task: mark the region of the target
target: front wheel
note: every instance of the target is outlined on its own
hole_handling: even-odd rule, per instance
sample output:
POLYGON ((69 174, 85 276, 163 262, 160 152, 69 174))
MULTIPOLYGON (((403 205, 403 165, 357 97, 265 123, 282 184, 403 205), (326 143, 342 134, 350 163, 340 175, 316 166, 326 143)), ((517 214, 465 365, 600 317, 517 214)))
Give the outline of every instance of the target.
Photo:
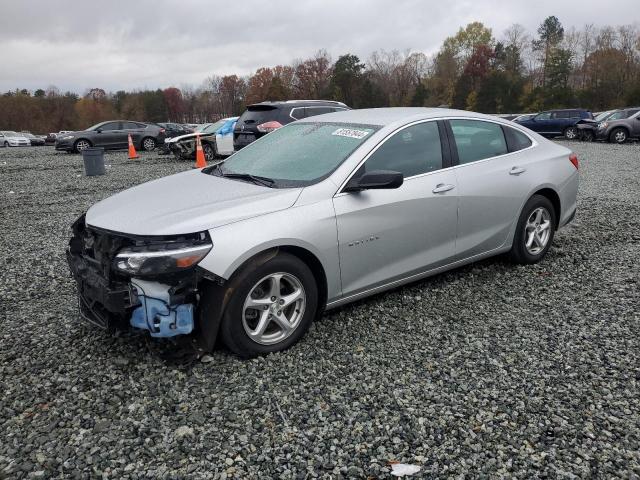
POLYGON ((609 140, 611 143, 616 143, 620 144, 625 143, 628 137, 627 131, 625 129, 621 128, 617 128, 612 131, 610 135, 609 140))
POLYGON ((556 212, 550 200, 544 196, 538 195, 534 195, 528 200, 523 209, 519 218, 510 255, 511 259, 516 263, 525 264, 531 264, 536 263, 543 259, 550 247, 554 236, 556 223, 556 212))
POLYGON ((582 133, 582 140, 586 142, 593 142, 595 139, 594 134, 595 133, 589 130, 587 130, 582 133))
POLYGON ((81 140, 76 141, 73 149, 76 153, 80 153, 84 150, 90 147, 91 147, 91 143, 87 140, 83 139, 79 139, 81 140))
POLYGON ((156 147, 157 143, 155 139, 150 137, 145 137, 142 142, 142 146, 143 150, 148 151, 153 151, 156 147))
POLYGON ((564 130, 564 137, 569 140, 573 140, 577 138, 578 132, 576 127, 569 127, 564 130))
POLYGON ((4 147, 8 147, 10 146, 9 143, 10 142, 5 141, 4 143, 4 147))
POLYGON ((280 253, 255 268, 246 268, 232 281, 236 286, 222 318, 220 333, 225 344, 232 351, 242 357, 247 358, 287 349, 298 341, 308 329, 316 314, 318 306, 318 291, 314 277, 308 266, 297 257, 284 253, 280 253))

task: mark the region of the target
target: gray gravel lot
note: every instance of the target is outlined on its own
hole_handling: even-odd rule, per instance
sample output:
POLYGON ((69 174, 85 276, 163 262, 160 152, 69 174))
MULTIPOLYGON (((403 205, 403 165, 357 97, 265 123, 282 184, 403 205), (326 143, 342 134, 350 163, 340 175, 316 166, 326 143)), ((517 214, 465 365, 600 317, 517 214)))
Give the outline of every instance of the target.
POLYGON ((0 149, 0 230, 0 478, 390 478, 390 460, 421 465, 418 477, 639 478, 640 465, 640 145, 567 144, 580 155, 582 179, 577 220, 559 233, 546 260, 536 266, 514 266, 500 259, 484 261, 329 313, 290 351, 244 362, 223 351, 214 353, 212 361, 181 369, 164 363, 157 354, 161 346, 144 338, 113 338, 77 323, 75 290, 63 255, 72 221, 93 203, 132 185, 189 168, 190 164, 147 153, 139 161, 128 161, 125 153, 108 153, 106 177, 84 177, 80 156, 55 153, 52 148, 0 149))

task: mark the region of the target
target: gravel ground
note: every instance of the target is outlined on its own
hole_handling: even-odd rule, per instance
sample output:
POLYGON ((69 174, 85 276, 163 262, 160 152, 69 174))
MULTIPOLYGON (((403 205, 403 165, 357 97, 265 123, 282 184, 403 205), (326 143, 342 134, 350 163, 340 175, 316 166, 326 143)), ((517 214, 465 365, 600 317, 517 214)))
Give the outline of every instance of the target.
POLYGON ((390 461, 421 465, 416 477, 633 478, 640 476, 640 205, 640 146, 568 143, 580 156, 582 180, 577 220, 558 234, 546 261, 534 266, 515 266, 498 259, 483 261, 326 314, 290 351, 244 362, 221 350, 210 361, 183 368, 165 364, 158 355, 159 345, 144 338, 113 338, 77 323, 75 291, 63 254, 72 221, 96 201, 132 185, 191 167, 151 153, 132 163, 124 153, 109 153, 107 176, 90 178, 83 176, 80 156, 55 153, 52 148, 0 149, 1 246, 0 251, 0 467, 0 478, 390 478, 390 461))

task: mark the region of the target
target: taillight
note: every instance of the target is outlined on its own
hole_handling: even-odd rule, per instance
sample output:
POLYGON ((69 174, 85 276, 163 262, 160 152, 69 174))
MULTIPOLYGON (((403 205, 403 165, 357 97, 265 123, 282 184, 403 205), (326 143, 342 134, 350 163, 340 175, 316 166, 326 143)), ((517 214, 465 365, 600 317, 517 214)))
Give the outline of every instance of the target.
POLYGON ((259 132, 264 133, 268 133, 273 131, 283 126, 282 125, 282 124, 277 121, 271 121, 260 124, 256 127, 259 132))
POLYGON ((576 169, 579 169, 579 161, 577 155, 574 153, 572 153, 569 157, 570 162, 573 164, 576 169))
POLYGON ((160 131, 160 133, 165 133, 165 129, 163 128, 161 128, 160 131))

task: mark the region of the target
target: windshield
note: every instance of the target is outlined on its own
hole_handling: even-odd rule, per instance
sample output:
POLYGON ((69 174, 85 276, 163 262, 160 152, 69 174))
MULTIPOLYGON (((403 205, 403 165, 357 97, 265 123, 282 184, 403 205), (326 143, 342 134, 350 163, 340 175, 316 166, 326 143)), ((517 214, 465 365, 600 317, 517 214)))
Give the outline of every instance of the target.
POLYGON ((218 122, 211 124, 207 124, 202 126, 198 128, 198 131, 202 133, 214 133, 226 122, 223 120, 219 120, 218 122))
POLYGON ((616 111, 606 111, 597 115, 594 119, 594 120, 599 121, 605 120, 607 118, 615 112, 616 111))
MULTIPOLYGON (((100 127, 104 125, 107 122, 101 122, 99 123, 94 125, 86 129, 87 131, 90 130, 95 130, 100 127)), ((67 133, 66 131, 62 131, 58 133, 67 133)))
POLYGON ((625 119, 629 117, 630 113, 631 112, 625 111, 618 111, 606 118, 609 120, 625 119))
POLYGON ((4 131, 2 132, 5 136, 10 137, 15 137, 20 136, 22 135, 18 135, 16 132, 12 131, 4 131))
POLYGON ((286 187, 310 185, 326 177, 334 170, 357 148, 369 138, 380 127, 368 125, 358 125, 339 123, 300 123, 296 122, 274 131, 235 153, 225 161, 220 170, 222 174, 246 174, 274 179, 273 187, 286 187))

